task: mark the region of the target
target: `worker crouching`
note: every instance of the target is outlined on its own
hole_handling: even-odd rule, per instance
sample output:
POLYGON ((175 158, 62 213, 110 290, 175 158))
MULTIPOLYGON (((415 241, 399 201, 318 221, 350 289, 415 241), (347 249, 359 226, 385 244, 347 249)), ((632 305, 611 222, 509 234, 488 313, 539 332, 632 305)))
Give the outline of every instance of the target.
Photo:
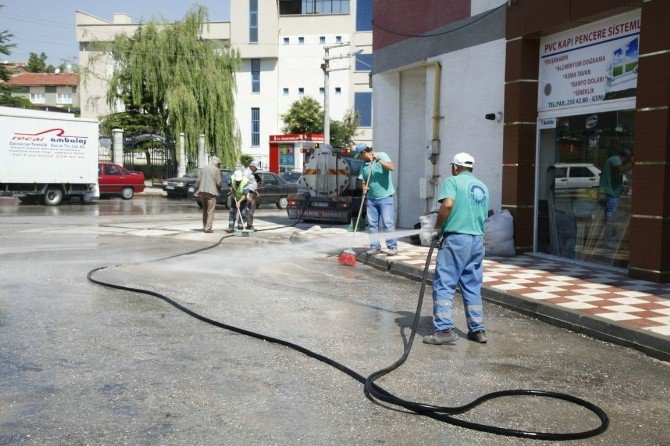
POLYGON ((230 182, 230 204, 229 225, 226 232, 230 233, 234 232, 236 227, 240 230, 244 229, 245 224, 249 214, 250 195, 249 184, 249 179, 245 176, 241 170, 237 170, 231 177, 230 182))

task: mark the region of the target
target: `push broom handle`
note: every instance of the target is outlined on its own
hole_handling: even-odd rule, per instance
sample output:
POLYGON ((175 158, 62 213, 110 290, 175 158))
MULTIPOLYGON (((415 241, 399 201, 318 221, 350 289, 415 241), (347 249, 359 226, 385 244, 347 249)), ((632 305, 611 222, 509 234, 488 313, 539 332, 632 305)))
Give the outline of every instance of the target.
MULTIPOLYGON (((366 195, 367 197, 367 193, 368 192, 364 193, 362 197, 358 215, 357 217, 352 236, 355 237, 355 233, 356 233, 362 212, 363 204, 364 206, 366 195)), ((366 186, 367 187, 369 192, 369 186, 368 188, 370 178, 372 173, 372 163, 371 163, 369 172, 367 178, 366 182, 366 186)))

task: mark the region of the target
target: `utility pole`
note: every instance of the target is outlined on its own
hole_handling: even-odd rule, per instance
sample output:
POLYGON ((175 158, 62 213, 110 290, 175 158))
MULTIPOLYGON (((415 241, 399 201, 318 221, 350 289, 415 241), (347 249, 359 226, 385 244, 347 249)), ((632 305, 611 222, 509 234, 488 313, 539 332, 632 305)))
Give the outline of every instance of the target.
POLYGON ((325 144, 330 144, 330 134, 329 95, 330 97, 329 88, 329 72, 336 71, 349 70, 350 66, 338 68, 330 68, 330 60, 343 59, 348 59, 362 52, 363 49, 336 56, 329 56, 329 50, 331 49, 352 46, 348 43, 341 44, 324 47, 325 54, 324 57, 324 63, 320 65, 324 73, 324 129, 323 131, 325 144))

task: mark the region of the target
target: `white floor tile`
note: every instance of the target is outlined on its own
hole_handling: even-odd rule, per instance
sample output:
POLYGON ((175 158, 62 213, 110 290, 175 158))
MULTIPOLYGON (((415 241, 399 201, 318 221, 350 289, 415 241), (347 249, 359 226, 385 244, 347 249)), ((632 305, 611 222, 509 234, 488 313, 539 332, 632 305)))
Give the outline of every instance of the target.
POLYGON ((613 294, 615 294, 627 297, 636 297, 651 296, 651 294, 639 292, 640 291, 624 291, 620 292, 616 292, 613 294))
POLYGON ((553 298, 558 297, 558 295, 546 292, 535 292, 533 293, 524 293, 523 296, 528 298, 540 300, 553 298))
POLYGON ((563 290, 565 289, 556 287, 548 286, 542 286, 538 287, 532 287, 532 289, 542 292, 556 292, 565 291, 563 290))
POLYGON ((648 301, 640 299, 633 297, 622 297, 618 298, 608 299, 609 301, 627 305, 637 304, 648 303, 648 301))
POLYGON ((549 280, 551 281, 544 281, 544 279, 541 283, 546 286, 563 287, 574 285, 573 283, 562 281, 555 281, 549 280))
POLYGON ((511 279, 507 279, 509 278, 505 279, 501 279, 506 283, 523 284, 533 283, 537 283, 535 281, 526 279, 519 278, 511 279))
POLYGON ((603 288, 609 288, 610 286, 605 284, 595 283, 584 283, 580 285, 580 286, 584 288, 590 288, 594 289, 603 288))
POLYGON ((562 303, 556 304, 559 306, 572 309, 579 309, 596 308, 596 306, 583 302, 568 302, 566 303, 562 303))
MULTIPOLYGON (((607 293, 609 292, 598 289, 586 288, 574 288, 569 291, 576 293, 575 294, 594 295, 605 294, 609 294, 607 293)), ((578 286, 583 286, 583 283, 578 286)))
POLYGON ((639 317, 629 313, 609 312, 607 313, 599 313, 595 315, 601 317, 602 317, 607 319, 619 321, 624 320, 628 320, 639 319, 639 317))
POLYGON ((510 290, 521 289, 525 288, 524 286, 516 284, 512 284, 504 283, 505 284, 493 285, 494 289, 495 288, 506 290, 510 290))
POLYGON ((589 302, 602 301, 603 299, 599 297, 595 296, 587 295, 571 295, 569 296, 563 296, 567 299, 568 299, 579 302, 589 302))
POLYGON ((611 305, 613 306, 609 306, 603 307, 604 312, 605 311, 609 311, 626 313, 630 313, 641 312, 646 311, 646 310, 636 307, 628 305, 611 305))
POLYGON ((644 329, 663 335, 668 336, 670 336, 670 325, 668 326, 648 327, 644 329))

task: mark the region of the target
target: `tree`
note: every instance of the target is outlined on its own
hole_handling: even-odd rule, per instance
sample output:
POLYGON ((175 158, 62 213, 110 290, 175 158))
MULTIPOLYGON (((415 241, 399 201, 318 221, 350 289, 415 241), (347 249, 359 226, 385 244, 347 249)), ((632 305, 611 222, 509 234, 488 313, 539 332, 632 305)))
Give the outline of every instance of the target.
POLYGON ((354 143, 353 138, 359 125, 359 115, 352 110, 349 110, 345 115, 342 120, 332 120, 330 129, 331 133, 331 145, 334 147, 351 147, 354 143))
POLYGON ((42 73, 46 72, 47 67, 46 62, 47 56, 43 51, 38 57, 37 53, 30 52, 28 61, 26 67, 26 71, 33 73, 42 73))
MULTIPOLYGON (((6 85, 3 83, 10 79, 10 76, 4 64, 0 62, 0 105, 16 107, 24 107, 32 105, 27 99, 19 97, 14 97, 10 94, 15 90, 10 86, 6 85)), ((0 31, 0 54, 7 56, 11 54, 11 48, 15 47, 15 44, 10 43, 10 39, 14 36, 8 30, 0 31)), ((0 5, 0 9, 5 6, 4 5, 0 5)))
POLYGON ((324 113, 321 104, 313 98, 306 96, 292 103, 288 111, 282 117, 285 125, 282 130, 285 133, 323 133, 324 113))
POLYGON ((249 166, 250 164, 254 159, 254 157, 250 155, 246 154, 241 154, 239 160, 241 165, 245 167, 245 168, 249 166))
POLYGON ((114 69, 109 84, 107 100, 111 107, 120 100, 131 115, 150 115, 155 117, 156 131, 175 139, 184 131, 187 140, 186 147, 190 158, 196 158, 199 134, 204 134, 211 153, 221 158, 223 165, 235 165, 240 152, 240 137, 235 118, 234 109, 235 71, 241 65, 238 53, 225 43, 200 39, 208 18, 205 6, 194 6, 179 23, 149 22, 139 27, 133 36, 117 35, 107 48, 112 56, 114 69))
MULTIPOLYGON (((320 103, 311 97, 304 97, 292 103, 290 108, 282 117, 285 125, 281 130, 286 133, 323 133, 324 127, 324 112, 320 103)), ((353 145, 353 137, 359 124, 359 119, 357 113, 349 110, 341 121, 331 119, 330 123, 331 137, 331 145, 334 147, 347 147, 353 145)))

